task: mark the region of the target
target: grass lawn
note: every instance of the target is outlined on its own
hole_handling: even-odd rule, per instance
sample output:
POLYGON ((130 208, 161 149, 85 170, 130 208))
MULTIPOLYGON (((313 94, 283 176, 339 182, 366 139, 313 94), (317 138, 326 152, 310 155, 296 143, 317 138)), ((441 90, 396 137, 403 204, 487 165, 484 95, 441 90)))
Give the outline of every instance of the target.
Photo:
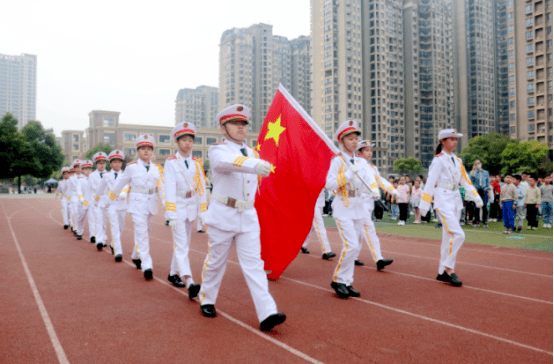
MULTIPOLYGON (((498 246, 553 252, 553 228, 546 229, 542 228, 542 220, 539 220, 539 230, 527 230, 527 221, 523 221, 523 232, 506 235, 501 232, 504 231, 503 222, 488 222, 488 228, 480 227, 474 227, 467 225, 462 226, 466 235, 466 242, 498 246)), ((410 237, 425 238, 438 240, 442 240, 442 229, 435 228, 436 222, 418 225, 412 223, 415 221, 414 215, 410 216, 406 226, 397 226, 397 221, 392 221, 386 212, 382 222, 375 222, 378 233, 410 237)), ((336 227, 333 217, 326 217, 324 220, 326 226, 332 227, 336 227)))

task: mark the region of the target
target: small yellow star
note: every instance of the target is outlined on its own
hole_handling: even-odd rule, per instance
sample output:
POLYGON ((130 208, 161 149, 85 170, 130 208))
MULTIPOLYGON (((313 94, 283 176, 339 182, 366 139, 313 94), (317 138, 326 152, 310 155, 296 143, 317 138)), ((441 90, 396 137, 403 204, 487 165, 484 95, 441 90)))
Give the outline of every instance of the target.
POLYGON ((258 152, 261 150, 261 144, 258 143, 255 148, 258 152))
POLYGON ((271 171, 269 172, 274 173, 275 173, 276 165, 275 167, 272 163, 271 165, 271 171))
POLYGON ((279 142, 279 137, 282 132, 286 130, 286 128, 285 128, 280 125, 281 121, 281 114, 274 123, 268 123, 268 131, 264 139, 265 140, 272 138, 273 138, 277 146, 278 146, 279 142))

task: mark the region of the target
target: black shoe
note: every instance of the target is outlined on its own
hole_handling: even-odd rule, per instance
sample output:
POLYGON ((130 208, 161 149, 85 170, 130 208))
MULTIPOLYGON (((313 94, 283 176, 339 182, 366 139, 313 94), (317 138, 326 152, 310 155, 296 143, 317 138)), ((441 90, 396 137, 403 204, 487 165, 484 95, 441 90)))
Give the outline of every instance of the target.
POLYGON ((201 287, 199 284, 193 283, 188 287, 189 297, 189 299, 193 299, 197 296, 199 292, 201 287))
POLYGON ((103 243, 103 247, 107 247, 107 244, 105 243, 103 243))
POLYGON ((208 305, 203 305, 199 308, 201 308, 201 312, 203 316, 213 318, 211 317, 216 317, 216 310, 214 306, 215 305, 206 304, 208 305))
POLYGON ((327 260, 336 256, 337 255, 333 252, 328 252, 330 253, 325 253, 322 255, 322 259, 327 260))
POLYGON ((123 255, 119 254, 115 256, 115 261, 117 262, 121 262, 122 260, 122 256, 123 255))
POLYGON ((77 240, 82 240, 82 235, 77 235, 77 240))
POLYGON ((91 243, 95 243, 96 242, 96 238, 94 236, 92 237, 91 237, 90 241, 91 243))
POLYGON ((364 266, 365 264, 360 260, 355 260, 355 262, 354 262, 356 266, 364 266))
POLYGON ((281 324, 286 320, 286 316, 284 313, 280 312, 269 316, 260 323, 260 330, 263 331, 269 331, 274 327, 281 324))
POLYGON ((335 291, 338 297, 342 299, 346 299, 346 298, 350 297, 350 292, 345 284, 341 283, 333 282, 332 281, 331 286, 335 291))
POLYGON ((93 241, 92 240, 91 238, 90 243, 94 243, 93 244, 97 242, 93 241))
POLYGON ((172 283, 175 286, 179 288, 183 288, 186 287, 185 283, 183 282, 179 276, 180 275, 175 274, 173 275, 168 275, 168 281, 172 283))
POLYGON ((517 232, 522 232, 522 227, 518 227, 517 232))
POLYGON ((442 274, 437 276, 437 280, 451 284, 453 286, 458 287, 462 285, 462 283, 456 275, 457 274, 453 273, 450 276, 446 271, 442 274))
POLYGON ((170 221, 166 220, 165 225, 168 226, 169 226, 169 222, 170 221))
POLYGON ((112 245, 110 245, 111 253, 113 256, 115 253, 114 249, 112 245))
POLYGON ((141 269, 141 259, 132 259, 132 262, 136 265, 136 269, 141 269))
POLYGON ((360 295, 359 291, 355 290, 352 286, 348 286, 346 287, 349 292, 349 296, 352 297, 359 297, 360 295))
POLYGON ((392 264, 393 260, 391 259, 382 259, 384 260, 380 260, 376 263, 377 265, 377 270, 380 271, 386 266, 392 264))
POLYGON ((153 277, 153 273, 152 269, 146 269, 144 272, 144 278, 147 280, 151 280, 153 277))
POLYGON ((69 227, 69 225, 65 225, 63 226, 66 231, 69 227))
POLYGON ((98 243, 96 244, 97 248, 98 251, 102 251, 103 249, 103 245, 102 243, 98 243))
POLYGON ((197 230, 198 233, 203 233, 206 231, 202 230, 197 230))
POLYGON ((442 224, 438 224, 434 227, 437 228, 442 228, 442 224))
POLYGON ((302 253, 304 254, 308 254, 310 253, 306 248, 302 247, 301 250, 302 253))

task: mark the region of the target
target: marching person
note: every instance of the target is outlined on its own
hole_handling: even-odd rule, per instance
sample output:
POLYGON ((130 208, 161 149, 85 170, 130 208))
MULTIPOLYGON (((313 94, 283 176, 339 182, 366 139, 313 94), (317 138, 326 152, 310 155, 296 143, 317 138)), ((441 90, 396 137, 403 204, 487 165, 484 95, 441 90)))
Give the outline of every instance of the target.
POLYGON ((174 248, 168 280, 176 287, 187 287, 189 292, 189 299, 196 298, 200 289, 200 285, 195 283, 193 279, 188 255, 190 246, 193 221, 198 218, 200 223, 204 214, 207 210, 205 183, 203 168, 200 160, 191 156, 191 152, 194 142, 196 131, 195 124, 187 122, 181 122, 174 127, 172 135, 178 146, 179 150, 175 155, 167 158, 164 169, 165 191, 165 217, 172 229, 174 248))
POLYGON ((465 235, 460 225, 460 218, 463 205, 458 187, 460 184, 475 203, 477 208, 483 207, 483 202, 477 191, 470 180, 462 162, 453 152, 457 145, 458 138, 464 136, 453 129, 446 129, 439 132, 440 143, 436 150, 436 155, 431 164, 429 171, 429 175, 419 206, 424 216, 430 208, 431 201, 434 197, 434 207, 442 224, 443 237, 441 247, 441 256, 438 273, 437 280, 449 283, 457 288, 463 284, 454 271, 457 253, 465 240, 465 235))
POLYGON ((60 194, 60 199, 62 207, 62 212, 64 225, 64 229, 68 229, 70 225, 69 211, 68 204, 68 199, 69 195, 66 196, 66 189, 68 185, 68 180, 70 175, 69 171, 69 167, 66 166, 61 169, 63 179, 59 181, 57 192, 60 194))
POLYGON ((359 239, 364 227, 364 221, 367 214, 362 195, 362 190, 366 188, 362 180, 369 184, 372 197, 376 198, 380 196, 377 184, 374 175, 368 173, 367 161, 355 155, 358 145, 358 137, 361 133, 356 122, 352 120, 347 120, 337 130, 333 139, 338 142, 342 150, 340 154, 333 158, 326 179, 326 189, 331 190, 337 190, 337 194, 333 202, 333 216, 336 222, 343 245, 343 247, 338 264, 335 270, 331 286, 335 291, 339 298, 359 297, 360 293, 352 287, 355 261, 358 256, 360 248, 359 239))
POLYGON ((316 202, 313 221, 311 229, 305 241, 302 246, 301 251, 305 254, 309 254, 307 247, 309 243, 314 232, 316 233, 322 249, 322 259, 328 260, 336 256, 336 253, 332 252, 326 232, 326 230, 323 219, 322 212, 325 205, 325 189, 322 190, 316 202))
POLYGON ((276 304, 269 292, 267 276, 264 270, 264 263, 261 258, 260 229, 257 213, 254 207, 254 202, 260 176, 269 176, 272 166, 267 162, 258 158, 258 154, 244 143, 250 116, 250 111, 247 106, 235 104, 224 109, 217 116, 221 131, 228 141, 212 144, 208 152, 212 173, 213 188, 209 208, 205 216, 205 222, 208 227, 209 249, 204 265, 200 296, 201 313, 207 317, 216 317, 215 303, 227 263, 228 256, 234 240, 241 268, 253 299, 261 331, 269 331, 275 326, 283 323, 286 318, 285 314, 277 311, 276 304))
MULTIPOLYGON (((104 201, 111 228, 112 241, 110 245, 111 250, 116 262, 122 262, 122 254, 121 235, 125 226, 125 217, 127 210, 127 194, 129 189, 126 185, 122 190, 117 199, 112 203, 104 201)), ((108 156, 109 162, 112 169, 109 173, 104 173, 100 183, 96 190, 95 194, 98 196, 106 195, 113 189, 118 178, 122 178, 125 173, 121 170, 125 156, 121 150, 113 150, 108 156)), ((102 251, 105 240, 97 242, 97 249, 102 251)))
POLYGON ((137 269, 142 269, 145 280, 151 280, 153 277, 153 265, 149 249, 149 234, 153 218, 158 213, 158 195, 165 206, 163 171, 163 166, 153 163, 151 159, 155 145, 154 137, 150 135, 140 135, 135 142, 135 146, 137 150, 138 158, 137 162, 128 163, 124 173, 116 179, 116 183, 109 193, 109 204, 118 199, 119 194, 125 186, 130 185, 128 212, 132 215, 135 233, 135 249, 133 249, 132 260, 135 264, 137 269))
POLYGON ((69 176, 67 180, 65 181, 64 186, 64 195, 66 196, 67 206, 68 219, 71 232, 76 233, 74 230, 73 225, 72 217, 71 202, 71 197, 70 190, 71 186, 70 183, 70 179, 75 175, 75 171, 72 165, 70 168, 69 166, 69 176))
MULTIPOLYGON (((103 246, 105 246, 106 236, 107 216, 105 206, 106 201, 102 201, 99 205, 96 200, 93 200, 99 185, 103 178, 105 171, 108 156, 103 152, 98 152, 93 155, 93 162, 97 169, 89 175, 89 179, 87 196, 90 211, 88 216, 93 215, 94 227, 94 235, 90 237, 90 242, 93 243, 101 242, 103 246)), ((91 221, 89 216, 89 218, 89 228, 91 221)))
MULTIPOLYGON (((82 205, 86 208, 85 213, 88 221, 89 233, 89 241, 94 243, 95 239, 95 232, 96 226, 95 219, 95 215, 93 211, 94 206, 93 205, 94 190, 91 189, 91 184, 92 180, 91 177, 93 172, 92 167, 94 164, 92 160, 86 160, 84 164, 90 165, 90 168, 86 174, 85 173, 85 168, 83 168, 83 174, 87 175, 86 176, 86 183, 82 183, 82 188, 85 200, 82 205)), ((80 217, 83 219, 83 227, 84 225, 84 217, 80 217)))
POLYGON ((69 183, 70 206, 71 221, 74 233, 77 237, 77 241, 82 239, 82 235, 79 235, 80 228, 79 227, 79 207, 84 201, 84 197, 82 192, 80 179, 86 178, 81 174, 81 161, 78 159, 76 159, 73 164, 75 175, 68 179, 69 183))
MULTIPOLYGON (((88 210, 87 192, 88 190, 88 177, 92 172, 92 161, 88 160, 83 160, 81 166, 81 175, 78 180, 83 196, 83 201, 78 204, 78 215, 77 219, 78 233, 78 240, 81 240, 84 233, 84 227, 87 216, 88 210)), ((89 232, 92 232, 95 227, 91 225, 89 220, 89 232)))
MULTIPOLYGON (((360 237, 360 250, 361 252, 362 239, 366 241, 376 264, 378 272, 386 266, 392 264, 393 260, 391 259, 384 259, 381 253, 380 245, 380 241, 377 235, 375 227, 371 217, 375 206, 375 200, 370 192, 365 187, 363 190, 362 197, 367 214, 364 219, 364 224, 362 233, 360 237)), ((371 163, 371 159, 373 154, 373 150, 374 144, 369 142, 368 140, 364 140, 359 142, 357 150, 359 155, 367 161, 367 171, 375 178, 377 185, 385 191, 397 197, 399 192, 385 179, 381 177, 376 166, 371 163)), ((355 265, 364 265, 356 256, 355 265)))

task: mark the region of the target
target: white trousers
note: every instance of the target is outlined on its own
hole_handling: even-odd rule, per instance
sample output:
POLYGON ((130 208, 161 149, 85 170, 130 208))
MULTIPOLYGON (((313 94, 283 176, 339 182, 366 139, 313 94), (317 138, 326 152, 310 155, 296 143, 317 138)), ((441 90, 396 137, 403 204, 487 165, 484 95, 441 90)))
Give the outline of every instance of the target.
POLYGON ((441 255, 438 273, 442 274, 446 268, 454 269, 455 267, 456 257, 459 250, 465 240, 465 234, 459 223, 461 214, 461 210, 452 210, 436 209, 443 226, 443 230, 441 248, 441 255))
POLYGON ((132 216, 134 225, 135 237, 135 247, 132 254, 132 259, 141 259, 142 263, 142 270, 153 269, 153 263, 150 255, 149 248, 149 233, 151 228, 151 224, 154 217, 154 215, 150 214, 141 214, 133 213, 132 216))
POLYGON ((114 249, 115 255, 122 254, 121 234, 125 227, 125 222, 126 210, 118 210, 114 208, 108 208, 107 211, 111 228, 112 241, 111 245, 114 249))
POLYGON ((324 253, 328 253, 332 251, 329 242, 326 232, 321 209, 316 209, 311 229, 305 241, 302 246, 302 247, 306 248, 308 245, 314 232, 317 234, 317 237, 321 245, 322 251, 324 253))
POLYGON ((337 266, 334 273, 333 280, 334 282, 346 284, 348 286, 352 284, 354 271, 354 261, 358 256, 361 245, 359 243, 360 235, 362 231, 364 222, 364 218, 356 219, 343 219, 335 218, 336 223, 343 246, 337 266))
POLYGON ((178 274, 181 277, 192 277, 188 253, 190 247, 192 224, 193 222, 189 220, 178 220, 174 231, 172 230, 173 235, 174 249, 170 270, 170 275, 178 274))
POLYGON ((61 203, 62 205, 62 212, 64 225, 70 225, 70 217, 68 204, 70 203, 65 199, 65 196, 64 196, 61 203))
POLYGON ((96 218, 95 214, 93 210, 93 207, 89 205, 88 210, 88 218, 89 236, 89 240, 93 237, 95 237, 96 225, 96 221, 95 223, 96 218))
POLYGON ((77 200, 74 201, 73 198, 69 201, 69 205, 70 221, 71 225, 75 231, 77 231, 78 221, 78 209, 79 201, 77 200))
POLYGON ((93 207, 93 212, 95 216, 95 225, 96 223, 95 232, 96 243, 100 242, 105 243, 107 240, 106 230, 107 228, 107 213, 106 208, 98 206, 99 207, 93 207))
POLYGON ((368 210, 364 219, 363 229, 360 238, 360 251, 363 244, 362 242, 363 240, 367 243, 373 258, 375 262, 383 259, 380 248, 380 241, 377 235, 374 223, 371 217, 373 212, 372 210, 368 210))
POLYGON ((260 231, 240 233, 226 231, 208 226, 208 232, 209 236, 208 253, 204 263, 200 296, 200 305, 215 304, 221 283, 226 267, 229 253, 235 236, 235 244, 238 257, 241 268, 255 305, 257 316, 260 323, 269 316, 278 312, 276 304, 269 292, 267 276, 264 270, 264 263, 261 258, 260 231))
POLYGON ((196 230, 199 231, 204 230, 203 225, 202 226, 200 216, 198 213, 197 223, 196 230))
POLYGON ((77 208, 78 212, 77 223, 77 231, 78 235, 83 235, 84 233, 84 228, 87 215, 88 209, 80 203, 79 203, 77 208))

